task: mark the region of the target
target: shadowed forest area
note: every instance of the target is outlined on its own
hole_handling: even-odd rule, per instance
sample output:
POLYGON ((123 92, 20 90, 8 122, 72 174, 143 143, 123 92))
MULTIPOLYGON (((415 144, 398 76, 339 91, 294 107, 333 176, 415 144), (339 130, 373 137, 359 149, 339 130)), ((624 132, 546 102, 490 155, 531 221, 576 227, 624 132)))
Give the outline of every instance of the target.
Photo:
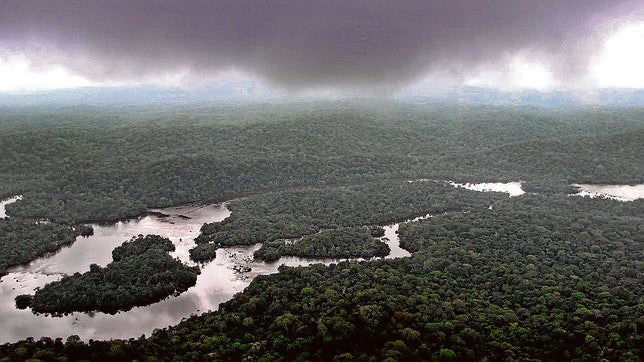
MULTIPOLYGON (((644 283, 644 200, 625 202, 569 196, 572 183, 636 184, 644 182, 644 112, 641 108, 555 109, 516 107, 390 104, 378 107, 357 103, 306 103, 287 105, 183 105, 158 107, 5 109, 0 114, 0 197, 24 196, 6 207, 9 217, 0 221, 0 273, 74 241, 75 235, 91 232, 80 224, 94 221, 107 222, 135 216, 151 208, 197 202, 230 200, 231 216, 221 222, 204 225, 190 255, 193 260, 208 261, 220 246, 264 243, 255 258, 273 260, 282 255, 314 256, 383 256, 385 245, 372 238, 381 235, 378 226, 431 214, 429 219, 399 224, 400 246, 413 254, 407 258, 280 269, 278 274, 256 277, 247 289, 212 312, 192 316, 180 323, 131 340, 83 341, 73 335, 66 339, 34 338, 0 346, 0 360, 252 360, 346 361, 407 360, 639 360, 644 346, 644 313, 641 287, 644 283), (481 193, 453 187, 444 182, 520 181, 527 194, 509 199, 505 193, 481 193), (294 243, 283 240, 303 237, 294 243)), ((124 273, 97 266, 82 279, 103 274, 109 296, 128 287, 116 274, 145 272, 131 262, 124 273)), ((194 282, 198 269, 172 264, 185 272, 183 288, 194 282)), ((170 264, 166 245, 157 257, 170 264)), ((64 280, 82 283, 81 274, 64 280)))

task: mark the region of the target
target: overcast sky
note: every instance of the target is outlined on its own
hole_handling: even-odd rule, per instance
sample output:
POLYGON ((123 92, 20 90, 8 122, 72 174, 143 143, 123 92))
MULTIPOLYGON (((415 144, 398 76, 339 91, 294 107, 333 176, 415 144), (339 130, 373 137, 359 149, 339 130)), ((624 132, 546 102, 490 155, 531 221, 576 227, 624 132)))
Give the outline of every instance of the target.
POLYGON ((487 1, 455 0, 422 1, 410 0, 302 0, 294 1, 242 0, 220 1, 66 0, 1 0, 0 8, 0 91, 7 92, 86 86, 151 84, 189 88, 211 83, 252 82, 283 92, 357 92, 390 93, 440 90, 452 86, 466 85, 505 89, 584 89, 602 87, 644 88, 644 0, 491 0, 487 1))

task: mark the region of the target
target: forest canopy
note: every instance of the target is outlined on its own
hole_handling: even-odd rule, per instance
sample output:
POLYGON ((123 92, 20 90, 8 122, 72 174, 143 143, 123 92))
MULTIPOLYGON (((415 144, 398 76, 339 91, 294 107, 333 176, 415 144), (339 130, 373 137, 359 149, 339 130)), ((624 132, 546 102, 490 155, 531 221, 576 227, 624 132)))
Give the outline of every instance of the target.
MULTIPOLYGON (((149 209, 191 202, 229 201, 231 216, 221 222, 204 225, 189 256, 194 260, 209 261, 221 246, 264 243, 256 257, 272 260, 279 255, 331 256, 360 254, 375 245, 374 255, 384 252, 365 226, 387 225, 431 213, 434 217, 399 225, 400 246, 413 253, 407 258, 280 269, 278 274, 256 277, 247 288, 214 311, 194 316, 140 338, 82 341, 75 335, 67 339, 35 338, 0 346, 0 360, 276 360, 344 361, 403 360, 640 360, 644 348, 641 286, 644 280, 644 201, 623 202, 569 196, 572 183, 643 183, 644 109, 638 108, 553 109, 432 104, 428 105, 389 104, 377 107, 343 103, 305 103, 288 105, 190 105, 149 108, 72 108, 8 109, 0 117, 0 198, 23 194, 23 199, 7 206, 8 219, 0 220, 0 271, 50 252, 90 231, 77 225, 93 221, 107 222, 135 216, 149 209), (527 194, 512 198, 500 193, 480 193, 450 186, 447 182, 511 181, 521 181, 527 194)), ((88 273, 71 275, 15 302, 50 313, 97 310, 114 311, 157 300, 194 284, 199 269, 170 258, 171 242, 158 236, 141 236, 114 250, 114 261, 104 268, 93 264, 88 273)))
MULTIPOLYGON (((379 225, 403 221, 431 213, 440 213, 457 210, 462 211, 477 208, 484 208, 496 201, 508 198, 506 193, 482 193, 454 187, 442 181, 425 180, 417 182, 390 180, 372 182, 349 186, 335 186, 295 189, 263 193, 234 200, 227 205, 233 214, 221 222, 202 225, 201 234, 194 240, 198 244, 194 251, 195 255, 206 255, 205 250, 218 246, 242 245, 273 241, 286 238, 296 238, 316 233, 322 230, 349 227, 379 225)), ((324 256, 343 256, 347 253, 337 253, 333 255, 327 250, 324 256)))
POLYGON ((312 235, 306 235, 299 239, 293 240, 286 240, 282 239, 270 242, 264 242, 261 248, 254 252, 253 258, 268 261, 273 261, 278 259, 282 256, 294 256, 316 258, 359 258, 384 257, 388 255, 390 251, 389 246, 381 240, 375 239, 371 230, 367 227, 355 227, 351 228, 341 228, 330 230, 324 230, 312 235))
POLYGON ((639 108, 579 110, 559 110, 532 108, 453 105, 418 106, 392 103, 387 109, 356 104, 308 103, 288 105, 194 105, 136 108, 95 107, 10 109, 0 115, 0 198, 22 193, 23 199, 6 207, 9 215, 69 223, 116 220, 136 216, 150 207, 160 207, 205 200, 226 200, 247 193, 298 186, 358 183, 386 178, 408 180, 424 178, 473 182, 482 181, 523 180, 553 185, 567 185, 571 183, 642 183, 641 156, 644 152, 644 131, 639 108))
POLYGON ((51 339, 28 340, 0 347, 0 354, 13 358, 19 354, 31 356, 47 353, 53 357, 64 356, 77 359, 126 358, 144 359, 156 356, 163 360, 306 360, 317 361, 340 360, 592 360, 637 361, 644 343, 641 296, 643 204, 548 195, 525 195, 501 201, 493 210, 486 209, 468 212, 453 212, 400 226, 400 239, 415 252, 407 258, 280 269, 280 273, 256 278, 246 290, 220 306, 219 310, 190 318, 173 327, 157 330, 149 337, 125 340, 55 343, 51 339))

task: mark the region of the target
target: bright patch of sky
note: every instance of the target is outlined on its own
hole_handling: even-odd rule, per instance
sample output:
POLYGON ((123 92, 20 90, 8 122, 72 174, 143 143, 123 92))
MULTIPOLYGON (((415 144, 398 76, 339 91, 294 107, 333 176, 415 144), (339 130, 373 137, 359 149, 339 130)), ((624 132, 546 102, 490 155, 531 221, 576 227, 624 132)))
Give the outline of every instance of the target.
POLYGON ((558 83, 554 78, 550 70, 542 63, 531 61, 523 56, 515 56, 508 63, 500 67, 486 69, 473 76, 466 79, 465 85, 470 86, 488 88, 495 88, 508 91, 524 89, 534 89, 540 91, 546 91, 551 90, 557 87, 558 83))
POLYGON ((600 51, 596 56, 592 64, 589 69, 590 76, 594 84, 600 87, 631 88, 644 88, 644 22, 627 24, 618 29, 612 36, 608 38, 600 51))
POLYGON ((25 92, 40 91, 56 89, 75 88, 93 85, 90 81, 80 76, 73 74, 61 65, 54 64, 43 66, 35 66, 30 58, 24 54, 4 54, 0 53, 0 92, 25 92))

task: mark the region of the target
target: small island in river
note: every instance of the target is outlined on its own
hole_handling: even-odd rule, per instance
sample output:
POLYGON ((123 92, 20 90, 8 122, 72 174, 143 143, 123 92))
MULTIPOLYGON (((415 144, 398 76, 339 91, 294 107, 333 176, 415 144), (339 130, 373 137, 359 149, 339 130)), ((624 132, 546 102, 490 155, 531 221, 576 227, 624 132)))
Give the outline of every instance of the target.
POLYGON ((16 297, 16 305, 23 308, 30 306, 34 313, 48 313, 56 315, 79 311, 98 311, 112 313, 128 310, 133 307, 155 303, 171 295, 180 293, 195 285, 200 271, 198 267, 188 267, 167 253, 176 249, 169 239, 156 235, 140 235, 124 243, 112 251, 113 261, 104 268, 94 264, 90 265, 90 270, 82 274, 78 273, 64 277, 59 281, 51 283, 36 292, 33 297, 23 295, 16 297))
POLYGON ((254 258, 269 261, 276 261, 282 256, 293 256, 319 258, 326 258, 331 257, 344 258, 361 257, 365 258, 374 257, 383 257, 389 254, 391 248, 384 242, 373 237, 384 235, 384 229, 376 226, 371 228, 363 227, 340 228, 333 230, 327 230, 311 235, 307 235, 296 241, 292 242, 283 239, 264 243, 261 248, 254 253, 254 258))

